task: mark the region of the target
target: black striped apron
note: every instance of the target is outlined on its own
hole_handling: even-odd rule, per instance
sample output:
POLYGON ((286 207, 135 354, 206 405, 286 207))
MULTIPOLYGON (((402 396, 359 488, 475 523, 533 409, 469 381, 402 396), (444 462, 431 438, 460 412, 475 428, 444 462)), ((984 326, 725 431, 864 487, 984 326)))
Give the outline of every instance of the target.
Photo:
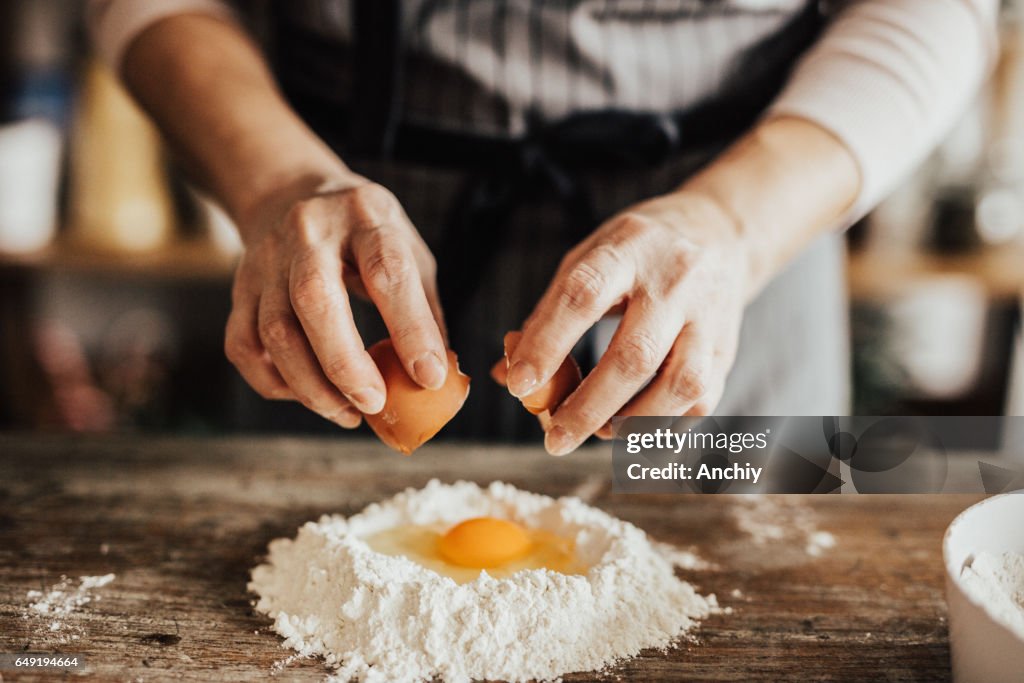
MULTIPOLYGON (((488 377, 489 366, 500 356, 503 332, 519 327, 547 285, 562 255, 601 221, 637 201, 673 189, 756 119, 779 89, 796 58, 817 36, 823 21, 816 3, 810 3, 754 48, 745 52, 733 78, 713 96, 681 111, 654 111, 632 102, 572 110, 554 120, 540 112, 527 113, 525 129, 514 133, 500 101, 454 70, 410 49, 417 43, 399 0, 354 0, 348 7, 354 41, 340 41, 311 28, 308 16, 296 17, 297 2, 277 2, 271 23, 274 63, 283 88, 297 110, 350 165, 394 192, 438 259, 440 283, 453 346, 464 371, 474 377, 470 401, 442 434, 462 438, 532 439, 539 433, 534 419, 488 377), (463 87, 438 86, 439 92, 457 93, 456 116, 432 121, 406 113, 416 89, 429 72, 436 83, 454 83, 463 87)), ((723 414, 843 414, 848 393, 841 250, 836 237, 824 239, 775 281, 747 311, 738 359, 719 412, 723 414)), ((356 306, 358 324, 367 344, 387 334, 371 306, 356 306)), ((593 362, 615 325, 603 322, 579 349, 585 364, 593 362)), ((644 11, 666 11, 666 4, 651 2, 644 11)), ((468 13, 472 3, 455 0, 468 13)))

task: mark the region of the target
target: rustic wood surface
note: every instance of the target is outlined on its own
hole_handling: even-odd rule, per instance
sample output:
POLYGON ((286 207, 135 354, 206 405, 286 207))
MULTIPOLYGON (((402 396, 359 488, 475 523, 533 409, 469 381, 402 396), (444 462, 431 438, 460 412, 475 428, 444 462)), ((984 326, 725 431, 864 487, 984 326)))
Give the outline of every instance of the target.
POLYGON ((710 617, 696 633, 696 640, 664 653, 651 652, 602 674, 571 674, 566 681, 785 681, 939 681, 949 678, 949 666, 940 543, 946 524, 979 496, 814 496, 786 498, 820 528, 834 533, 839 544, 819 557, 809 556, 799 543, 782 541, 759 546, 737 527, 733 512, 742 502, 731 496, 641 496, 610 493, 610 449, 602 447, 557 460, 534 448, 429 445, 411 458, 396 457, 378 444, 360 440, 84 438, 0 436, 0 652, 72 652, 87 655, 87 670, 60 675, 1 671, 2 680, 201 680, 206 681, 321 680, 328 670, 316 660, 281 663, 288 656, 266 618, 254 612, 245 582, 272 538, 293 535, 300 524, 328 512, 350 514, 405 487, 423 485, 430 479, 502 480, 549 495, 575 494, 647 530, 654 538, 693 548, 716 568, 682 573, 704 592, 714 592, 734 613, 710 617), (56 635, 29 609, 28 590, 44 590, 61 578, 111 573, 117 580, 92 592, 101 599, 82 606, 56 635))

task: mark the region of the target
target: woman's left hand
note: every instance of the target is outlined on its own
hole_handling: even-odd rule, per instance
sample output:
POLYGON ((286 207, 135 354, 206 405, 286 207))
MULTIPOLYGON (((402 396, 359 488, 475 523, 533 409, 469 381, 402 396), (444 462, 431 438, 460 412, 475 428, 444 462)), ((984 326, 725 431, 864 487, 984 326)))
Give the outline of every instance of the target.
POLYGON ((523 397, 544 384, 590 327, 606 314, 621 310, 623 318, 599 364, 553 414, 544 443, 551 454, 562 455, 571 452, 592 434, 610 438, 610 419, 616 415, 647 415, 670 416, 709 414, 718 403, 735 356, 742 316, 749 292, 749 251, 734 220, 716 201, 685 189, 638 204, 611 219, 566 255, 548 289, 523 328, 523 337, 509 360, 507 382, 512 394, 523 397))

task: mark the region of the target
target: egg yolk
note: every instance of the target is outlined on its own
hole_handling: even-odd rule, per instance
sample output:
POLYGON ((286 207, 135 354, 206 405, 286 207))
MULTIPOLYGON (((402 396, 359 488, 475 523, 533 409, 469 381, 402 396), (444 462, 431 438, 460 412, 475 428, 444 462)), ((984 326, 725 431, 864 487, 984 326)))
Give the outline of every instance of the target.
POLYGON ((466 520, 451 528, 438 539, 437 551, 446 561, 459 566, 477 569, 482 569, 498 567, 523 557, 530 552, 532 542, 529 534, 520 526, 510 521, 488 517, 480 517, 466 520))
POLYGON ((453 527, 446 525, 402 525, 380 530, 365 537, 367 544, 375 551, 384 555, 409 559, 428 569, 462 584, 477 580, 483 571, 495 579, 508 578, 521 571, 545 569, 567 575, 583 575, 590 568, 576 557, 574 541, 543 529, 530 528, 496 518, 482 517, 467 520, 453 527))

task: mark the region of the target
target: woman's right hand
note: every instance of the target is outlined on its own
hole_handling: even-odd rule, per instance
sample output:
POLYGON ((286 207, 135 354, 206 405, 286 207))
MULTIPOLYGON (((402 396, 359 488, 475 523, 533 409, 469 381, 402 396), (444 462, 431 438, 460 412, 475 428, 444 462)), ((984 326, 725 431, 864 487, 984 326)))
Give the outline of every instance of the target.
POLYGON ((442 386, 447 373, 443 323, 435 285, 434 259, 391 192, 353 173, 288 106, 256 46, 237 24, 200 13, 181 13, 153 22, 126 47, 122 68, 128 87, 158 124, 173 150, 197 181, 219 199, 238 225, 246 249, 236 272, 225 343, 227 355, 254 389, 267 398, 297 399, 312 410, 346 427, 356 427, 363 413, 378 413, 385 401, 385 385, 356 330, 349 303, 349 290, 367 294, 380 312, 409 376, 425 387, 442 386))
POLYGON ((370 298, 379 311, 408 374, 421 386, 433 389, 443 385, 448 371, 444 326, 435 280, 435 260, 391 191, 357 176, 327 189, 283 192, 258 203, 239 220, 245 248, 236 272, 225 340, 226 355, 252 387, 265 398, 295 400, 342 427, 353 428, 359 425, 362 413, 374 414, 383 409, 386 386, 355 326, 349 301, 350 290, 370 298))

